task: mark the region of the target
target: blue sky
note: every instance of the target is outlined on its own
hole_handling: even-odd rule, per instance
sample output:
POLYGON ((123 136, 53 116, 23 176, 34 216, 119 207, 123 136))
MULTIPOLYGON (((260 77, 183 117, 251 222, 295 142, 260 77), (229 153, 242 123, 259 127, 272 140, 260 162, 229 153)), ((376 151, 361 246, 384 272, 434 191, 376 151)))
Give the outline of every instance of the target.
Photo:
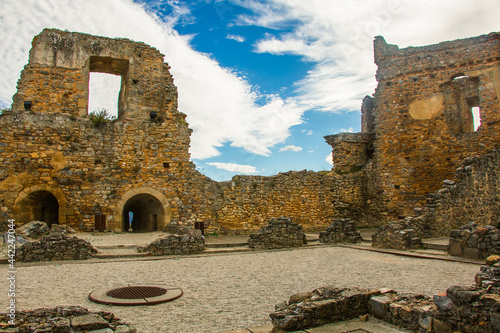
MULTIPOLYGON (((372 0, 234 0, 230 1, 202 0, 196 1, 94 0, 0 0, 0 106, 9 106, 22 67, 26 64, 32 38, 46 26, 110 37, 121 37, 144 42, 157 48, 164 54, 179 90, 179 110, 187 114, 187 120, 193 130, 190 154, 200 171, 215 180, 227 180, 236 174, 270 175, 290 170, 331 170, 330 148, 324 141, 323 136, 340 132, 360 130, 360 107, 362 98, 373 93, 376 86, 372 44, 374 35, 383 35, 389 43, 402 47, 425 45, 447 40, 474 36, 500 30, 499 20, 500 4, 497 0, 444 0, 440 1, 372 0)), ((120 79, 94 74, 91 78, 91 110, 101 106, 113 110, 120 79)))

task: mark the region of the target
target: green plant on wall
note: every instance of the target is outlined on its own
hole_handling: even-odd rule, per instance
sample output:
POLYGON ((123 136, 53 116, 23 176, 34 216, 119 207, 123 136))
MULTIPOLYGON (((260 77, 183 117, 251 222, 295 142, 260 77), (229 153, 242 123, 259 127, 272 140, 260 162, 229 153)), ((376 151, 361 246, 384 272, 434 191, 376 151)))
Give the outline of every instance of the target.
POLYGON ((91 121, 93 126, 96 127, 101 127, 108 123, 109 122, 116 120, 116 117, 111 115, 105 108, 97 108, 99 109, 93 111, 89 114, 89 118, 91 121))

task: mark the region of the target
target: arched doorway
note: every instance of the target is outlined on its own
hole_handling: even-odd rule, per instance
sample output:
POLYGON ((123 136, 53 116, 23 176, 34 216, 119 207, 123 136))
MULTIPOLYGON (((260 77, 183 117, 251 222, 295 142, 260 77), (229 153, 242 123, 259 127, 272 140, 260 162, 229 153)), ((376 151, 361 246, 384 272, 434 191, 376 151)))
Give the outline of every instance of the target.
POLYGON ((20 222, 24 223, 32 221, 42 221, 47 223, 49 227, 53 224, 59 224, 59 204, 57 199, 50 191, 41 190, 30 193, 21 203, 20 222))
POLYGON ((130 230, 136 232, 154 231, 158 230, 158 226, 160 218, 164 218, 165 213, 163 205, 157 198, 150 194, 144 193, 135 195, 126 201, 125 205, 123 207, 122 214, 123 230, 126 231, 130 230))

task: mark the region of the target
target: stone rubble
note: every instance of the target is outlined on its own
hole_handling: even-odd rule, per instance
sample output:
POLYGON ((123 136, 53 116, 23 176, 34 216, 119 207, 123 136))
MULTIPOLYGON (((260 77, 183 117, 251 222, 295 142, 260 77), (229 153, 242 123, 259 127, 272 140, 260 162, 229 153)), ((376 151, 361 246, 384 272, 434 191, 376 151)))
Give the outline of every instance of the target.
POLYGON ((33 221, 28 223, 27 223, 16 229, 16 233, 18 233, 28 238, 32 238, 35 239, 40 237, 43 235, 48 234, 50 230, 49 226, 45 222, 41 221, 33 221))
MULTIPOLYGON (((63 306, 65 307, 43 308, 17 312, 15 322, 17 330, 15 332, 25 333, 30 332, 58 332, 62 333, 67 332, 96 332, 136 333, 137 331, 134 327, 123 322, 113 314, 108 312, 92 312, 80 306, 63 306)), ((4 328, 13 327, 8 324, 10 319, 6 313, 0 313, 0 327, 4 328)))
POLYGON ((249 246, 250 248, 259 249, 274 249, 292 247, 299 247, 307 243, 306 236, 301 225, 293 222, 291 218, 285 217, 281 217, 268 220, 268 225, 261 228, 258 233, 251 234, 248 240, 249 246))
POLYGON ((88 259, 98 252, 89 242, 74 236, 70 237, 66 236, 65 226, 53 225, 49 235, 43 236, 38 240, 25 243, 16 249, 16 260, 28 262, 58 260, 83 260, 88 259))
POLYGON ((356 226, 356 222, 351 219, 333 219, 331 224, 325 231, 321 231, 319 237, 319 241, 322 243, 329 243, 333 244, 340 243, 361 243, 362 239, 361 234, 357 231, 356 226))
POLYGON ((205 239, 200 230, 189 230, 187 233, 179 235, 175 234, 159 238, 148 245, 140 247, 138 247, 138 252, 143 253, 147 253, 152 256, 171 255, 186 255, 202 253, 205 251, 205 239))

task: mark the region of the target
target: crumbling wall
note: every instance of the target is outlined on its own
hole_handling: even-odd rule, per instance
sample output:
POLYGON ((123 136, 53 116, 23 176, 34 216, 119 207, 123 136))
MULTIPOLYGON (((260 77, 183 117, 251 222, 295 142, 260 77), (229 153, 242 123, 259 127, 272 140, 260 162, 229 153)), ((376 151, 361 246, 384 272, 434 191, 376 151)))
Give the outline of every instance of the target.
POLYGON ((326 137, 328 143, 332 145, 335 165, 333 169, 342 172, 352 169, 360 169, 366 176, 366 198, 370 213, 381 221, 401 218, 412 214, 413 207, 425 204, 427 194, 440 188, 443 180, 449 179, 462 160, 467 157, 484 154, 489 150, 499 146, 500 106, 500 50, 499 46, 500 34, 493 33, 486 35, 421 47, 410 47, 402 49, 395 45, 387 44, 382 37, 376 37, 374 44, 378 86, 373 97, 364 98, 362 108, 362 133, 337 135, 333 141, 331 137, 326 137), (481 126, 474 132, 472 112, 472 107, 480 107, 481 126), (351 138, 369 137, 368 132, 373 136, 363 147, 351 138))
POLYGON ((86 117, 88 104, 89 72, 98 72, 119 75, 122 79, 118 115, 120 119, 148 118, 151 111, 157 112, 158 117, 167 118, 173 116, 177 110, 177 92, 167 64, 163 62, 163 55, 157 50, 145 44, 125 39, 114 39, 52 29, 46 29, 33 39, 28 63, 22 72, 12 104, 13 110, 24 110, 23 101, 32 101, 32 111, 52 113, 56 112, 67 113, 73 116, 86 117))
POLYGON ((414 205, 425 203, 426 194, 440 188, 443 180, 452 176, 454 170, 465 157, 482 154, 498 145, 500 134, 498 130, 500 119, 500 107, 498 98, 500 94, 500 50, 499 46, 500 34, 492 34, 428 46, 399 49, 396 45, 387 45, 381 36, 375 39, 375 61, 378 65, 377 76, 378 84, 375 94, 375 107, 373 111, 375 118, 374 162, 369 177, 372 186, 383 189, 382 197, 376 203, 384 205, 391 216, 405 216, 410 214, 414 205), (476 133, 472 128, 471 106, 480 106, 481 125, 476 133))

